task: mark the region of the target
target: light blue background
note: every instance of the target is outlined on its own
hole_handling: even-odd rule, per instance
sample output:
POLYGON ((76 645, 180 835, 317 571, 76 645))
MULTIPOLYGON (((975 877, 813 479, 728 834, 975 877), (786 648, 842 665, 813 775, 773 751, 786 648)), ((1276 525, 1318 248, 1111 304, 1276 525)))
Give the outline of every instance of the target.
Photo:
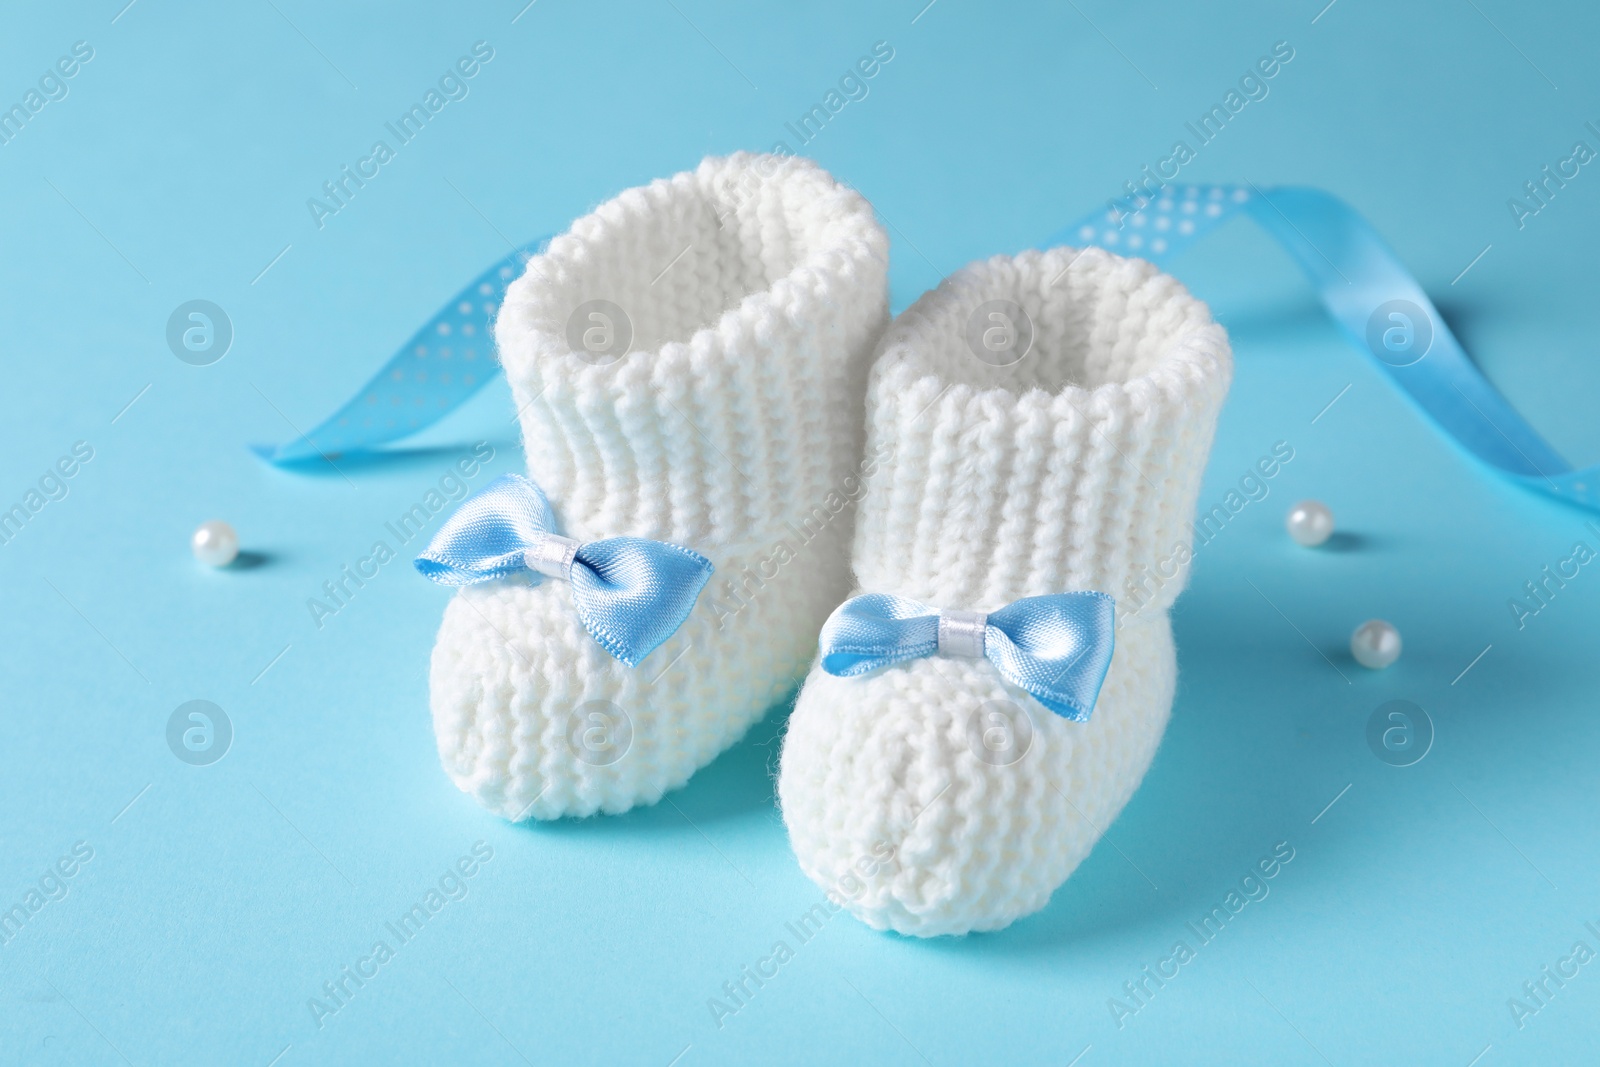
POLYGON ((1600 567, 1590 565, 1519 631, 1506 602, 1588 532, 1581 511, 1511 488, 1457 454, 1341 339, 1285 255, 1241 221, 1176 265, 1232 332, 1238 367, 1201 498, 1213 504, 1278 440, 1296 457, 1199 557, 1175 618, 1182 673, 1170 731, 1141 792, 1049 908, 1000 934, 928 943, 877 934, 840 914, 719 1030, 706 1003, 820 897, 795 866, 772 795, 784 708, 665 803, 618 818, 512 827, 478 810, 439 769, 426 706, 427 655, 447 594, 394 563, 319 631, 304 604, 480 439, 496 448, 495 473, 520 466, 508 395, 499 383, 395 462, 303 475, 266 468, 245 445, 286 440, 330 412, 460 285, 517 241, 552 232, 622 188, 693 166, 703 153, 769 147, 879 39, 896 57, 805 151, 867 194, 892 226, 896 307, 970 259, 1033 245, 1116 192, 1281 39, 1296 57, 1188 168, 1189 180, 1318 184, 1365 212, 1422 280, 1494 383, 1575 462, 1600 460, 1595 280, 1600 174, 1590 166, 1519 232, 1505 202, 1600 119, 1594 5, 1496 0, 1127 5, 1098 0, 1010 8, 961 0, 737 6, 687 0, 623 4, 324 5, 298 0, 211 5, 99 0, 6 10, 0 42, 0 105, 10 106, 78 39, 96 56, 0 154, 0 505, 9 507, 80 438, 96 455, 0 554, 0 907, 7 907, 78 840, 95 856, 0 952, 0 1061, 7 1063, 908 1063, 1552 1063, 1590 1056, 1600 1033, 1600 962, 1589 964, 1519 1031, 1506 1002, 1600 921, 1595 784, 1600 755, 1600 567), (496 58, 320 232, 304 203, 480 38, 496 58), (1220 937, 1120 1030, 1106 1006, 1280 840, 1296 857, 1220 937), (306 1004, 479 839, 495 854, 449 906, 319 1030, 306 1004), (238 334, 225 360, 201 369, 175 360, 162 336, 172 308, 197 297, 226 307, 238 334), (195 697, 223 705, 237 730, 230 753, 210 768, 180 764, 163 736, 172 709, 195 697), (1367 749, 1367 717, 1395 697, 1427 708, 1438 736, 1422 763, 1395 770, 1367 749), (1341 552, 1299 550, 1281 531, 1285 509, 1303 496, 1324 499, 1357 542, 1341 552), (212 516, 234 523, 260 566, 209 573, 188 557, 189 531, 212 516), (1390 671, 1364 672, 1343 650, 1352 627, 1378 615, 1401 628, 1406 654, 1390 671))

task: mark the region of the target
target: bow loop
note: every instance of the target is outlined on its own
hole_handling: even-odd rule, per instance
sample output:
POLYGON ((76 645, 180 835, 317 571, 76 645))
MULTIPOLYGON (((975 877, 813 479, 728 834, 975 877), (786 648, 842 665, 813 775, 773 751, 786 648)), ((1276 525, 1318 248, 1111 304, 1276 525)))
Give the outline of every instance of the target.
POLYGON ((1080 592, 1022 598, 990 614, 985 654, 1008 680, 1031 693, 1051 710, 1075 721, 1088 721, 1111 661, 1114 644, 1114 599, 1101 592, 1080 592))
POLYGON ((541 489, 528 478, 509 473, 493 481, 468 499, 447 519, 414 564, 421 574, 442 585, 462 586, 503 577, 524 569, 548 573, 537 561, 547 558, 555 524, 553 510, 541 489))
POLYGON ((578 548, 569 572, 575 606, 592 636, 615 657, 632 667, 673 633, 688 616, 700 592, 712 573, 712 564, 702 555, 675 544, 634 537, 617 537, 591 542, 578 548))
POLYGON ((823 654, 822 665, 828 673, 844 677, 852 677, 911 659, 931 655, 938 647, 938 611, 917 601, 888 594, 866 594, 851 599, 837 609, 826 622, 819 639, 823 654))
POLYGON ((632 668, 674 633, 685 620, 714 569, 708 559, 686 548, 665 542, 624 536, 583 543, 556 534, 553 508, 538 485, 524 476, 509 474, 496 479, 466 501, 446 521, 414 564, 420 573, 441 585, 464 586, 522 573, 535 583, 546 575, 571 583, 573 605, 587 631, 613 656, 632 668))
POLYGON ((1052 712, 1081 723, 1089 718, 1110 663, 1114 645, 1114 599, 1101 592, 1073 592, 1020 599, 987 615, 968 611, 944 611, 912 599, 885 594, 864 594, 842 604, 826 622, 821 637, 821 667, 831 675, 852 677, 920 657, 938 654, 986 657, 1006 680, 1026 691, 1052 712))

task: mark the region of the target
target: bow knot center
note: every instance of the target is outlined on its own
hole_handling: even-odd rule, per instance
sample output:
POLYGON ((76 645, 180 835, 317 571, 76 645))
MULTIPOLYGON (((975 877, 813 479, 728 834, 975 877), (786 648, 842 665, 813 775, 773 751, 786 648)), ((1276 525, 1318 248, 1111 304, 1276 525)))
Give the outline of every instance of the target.
POLYGON ((565 580, 569 578, 569 572, 581 543, 577 540, 554 534, 546 533, 527 548, 524 553, 524 560, 527 567, 549 577, 565 580))
POLYGON ((938 652, 946 656, 980 659, 985 657, 987 613, 963 610, 945 610, 940 613, 938 624, 938 652))

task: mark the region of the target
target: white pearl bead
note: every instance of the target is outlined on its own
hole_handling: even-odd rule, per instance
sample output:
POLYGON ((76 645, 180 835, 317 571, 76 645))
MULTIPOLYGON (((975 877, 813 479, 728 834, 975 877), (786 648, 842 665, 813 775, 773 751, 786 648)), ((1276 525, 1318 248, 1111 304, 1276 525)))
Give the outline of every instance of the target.
POLYGON ((198 561, 212 567, 224 567, 233 562, 238 555, 239 545, 237 534, 228 523, 217 520, 213 520, 204 523, 196 529, 191 540, 192 551, 198 561))
POLYGON ((1311 547, 1319 546, 1327 541, 1333 532, 1334 524, 1331 511, 1319 501, 1309 500, 1295 505, 1287 514, 1286 527, 1292 539, 1302 546, 1311 547))
POLYGON ((1386 668, 1397 660, 1402 650, 1402 641, 1397 629, 1387 621, 1374 619, 1361 624, 1353 633, 1350 642, 1351 653, 1360 665, 1374 670, 1386 668))

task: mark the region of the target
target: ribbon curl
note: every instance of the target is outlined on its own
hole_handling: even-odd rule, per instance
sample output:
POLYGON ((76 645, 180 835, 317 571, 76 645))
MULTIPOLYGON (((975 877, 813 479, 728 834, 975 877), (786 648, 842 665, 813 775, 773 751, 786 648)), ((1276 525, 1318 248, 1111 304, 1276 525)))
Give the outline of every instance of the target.
POLYGON ((1314 187, 1277 187, 1264 190, 1252 185, 1168 184, 1095 212, 1055 236, 1050 243, 1095 244, 1120 254, 1139 256, 1161 266, 1240 212, 1248 215, 1282 245, 1304 272, 1326 310, 1356 347, 1369 355, 1388 380, 1450 440, 1475 459, 1515 483, 1589 510, 1600 511, 1600 465, 1577 469, 1563 457, 1497 392, 1469 358, 1423 289, 1369 223, 1342 199, 1314 187))
MULTIPOLYGON (((1323 305, 1353 343, 1371 356, 1387 378, 1453 443, 1497 474, 1522 486, 1600 513, 1600 465, 1576 469, 1511 407, 1472 363, 1426 293, 1369 223, 1342 199, 1316 188, 1166 183, 1092 213, 1044 244, 1096 245, 1149 260, 1164 269, 1173 258, 1237 214, 1248 214, 1282 245, 1307 276, 1323 305)), ((279 446, 257 446, 256 451, 271 463, 284 464, 375 448, 428 427, 466 401, 497 369, 491 357, 489 326, 504 289, 543 241, 526 245, 476 279, 437 314, 343 407, 302 437, 279 446)))
POLYGON ((500 369, 494 354, 492 324, 506 290, 534 254, 550 240, 542 238, 520 248, 485 270, 427 321, 409 339, 348 402, 308 432, 280 445, 253 445, 252 450, 269 463, 280 466, 368 451, 422 431, 461 406, 497 375, 500 369))

